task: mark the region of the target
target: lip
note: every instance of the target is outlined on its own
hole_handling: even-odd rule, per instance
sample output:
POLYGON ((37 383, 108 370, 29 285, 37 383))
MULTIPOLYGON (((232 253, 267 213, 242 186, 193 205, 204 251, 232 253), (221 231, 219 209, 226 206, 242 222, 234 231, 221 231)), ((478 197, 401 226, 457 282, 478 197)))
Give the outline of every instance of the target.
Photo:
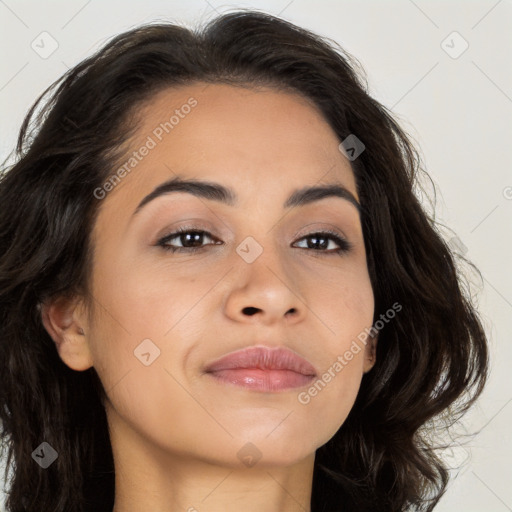
POLYGON ((250 389, 267 392, 282 391, 307 385, 316 377, 317 373, 314 367, 305 359, 285 347, 273 348, 254 346, 228 354, 208 365, 205 369, 206 373, 222 382, 239 386, 250 389))

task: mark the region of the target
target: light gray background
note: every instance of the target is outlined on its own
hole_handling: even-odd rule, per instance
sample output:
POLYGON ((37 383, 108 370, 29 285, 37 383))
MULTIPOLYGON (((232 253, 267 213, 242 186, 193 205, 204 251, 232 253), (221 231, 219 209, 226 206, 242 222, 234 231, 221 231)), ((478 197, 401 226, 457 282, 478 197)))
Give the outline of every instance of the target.
POLYGON ((426 168, 438 187, 437 219, 455 231, 466 256, 478 266, 484 277, 484 290, 475 289, 491 344, 492 360, 491 379, 479 404, 466 418, 467 430, 483 429, 466 447, 445 453, 447 460, 457 463, 471 456, 451 484, 448 492, 436 510, 443 511, 512 512, 512 487, 510 481, 512 398, 510 367, 512 360, 512 276, 509 267, 512 244, 512 94, 511 37, 512 5, 511 0, 453 1, 409 0, 379 1, 289 0, 228 3, 212 0, 77 1, 0 1, 0 113, 0 159, 4 159, 13 148, 23 117, 35 98, 52 82, 115 35, 138 24, 158 20, 171 20, 196 24, 238 7, 250 7, 282 16, 290 21, 333 39, 360 60, 367 73, 371 94, 394 112, 398 120, 419 146, 426 168), (40 34, 46 30, 58 43, 57 51, 44 59, 31 48, 32 41, 43 47, 40 34), (469 46, 459 57, 453 58, 463 47, 464 39, 469 46))

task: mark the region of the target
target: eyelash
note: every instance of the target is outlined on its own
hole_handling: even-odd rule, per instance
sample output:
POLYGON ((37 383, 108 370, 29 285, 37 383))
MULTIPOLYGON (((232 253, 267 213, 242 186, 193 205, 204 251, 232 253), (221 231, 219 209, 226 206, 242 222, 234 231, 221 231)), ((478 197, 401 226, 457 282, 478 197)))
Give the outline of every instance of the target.
MULTIPOLYGON (((182 227, 160 239, 157 243, 157 246, 161 247, 163 250, 174 253, 179 252, 194 253, 203 250, 206 246, 204 245, 200 247, 174 247, 167 244, 167 242, 184 234, 199 234, 206 235, 213 240, 215 238, 208 232, 203 230, 186 227, 182 227)), ((334 231, 324 230, 326 231, 313 232, 300 238, 299 241, 315 236, 320 237, 324 236, 329 239, 334 240, 340 247, 337 249, 328 251, 323 249, 318 250, 307 248, 299 248, 302 249, 308 249, 316 252, 325 253, 322 255, 331 256, 349 252, 353 247, 353 245, 345 239, 341 237, 334 231)))

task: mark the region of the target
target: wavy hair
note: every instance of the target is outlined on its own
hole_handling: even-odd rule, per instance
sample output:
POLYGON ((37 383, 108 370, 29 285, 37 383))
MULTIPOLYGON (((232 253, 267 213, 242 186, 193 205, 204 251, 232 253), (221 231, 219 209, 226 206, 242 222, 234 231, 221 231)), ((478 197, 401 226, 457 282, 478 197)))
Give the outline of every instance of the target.
POLYGON ((0 182, 0 410, 2 447, 8 448, 7 464, 12 473, 6 490, 8 512, 112 511, 114 500, 114 464, 103 400, 106 395, 94 367, 82 372, 73 371, 60 360, 54 342, 42 325, 40 306, 45 300, 62 296, 88 296, 94 250, 90 237, 100 205, 94 194, 121 160, 121 148, 136 128, 136 111, 163 89, 201 82, 250 87, 267 86, 299 93, 313 101, 342 142, 351 133, 363 141, 366 150, 351 163, 362 207, 361 218, 368 267, 375 300, 375 321, 397 301, 404 309, 380 331, 376 366, 364 376, 355 404, 339 431, 315 453, 311 512, 432 510, 446 490, 450 472, 437 453, 430 434, 437 419, 449 417, 457 421, 481 394, 488 375, 488 343, 477 311, 464 287, 463 275, 434 218, 425 210, 415 192, 424 172, 416 148, 386 108, 370 96, 361 64, 334 42, 276 17, 257 11, 241 10, 221 16, 194 30, 172 23, 146 24, 116 36, 94 54, 71 69, 39 96, 24 120, 16 143, 14 163, 3 164, 0 182), (58 459, 45 470, 33 461, 33 452, 44 440, 58 452, 58 459))

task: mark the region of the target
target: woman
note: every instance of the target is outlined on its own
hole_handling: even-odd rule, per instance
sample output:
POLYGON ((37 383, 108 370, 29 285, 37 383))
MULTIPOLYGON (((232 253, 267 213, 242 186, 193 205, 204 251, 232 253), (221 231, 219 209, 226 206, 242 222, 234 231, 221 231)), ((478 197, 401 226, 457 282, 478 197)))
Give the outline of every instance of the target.
POLYGON ((434 450, 433 430, 442 417, 459 418, 481 393, 487 376, 487 341, 477 312, 465 294, 452 254, 412 191, 418 183, 418 154, 386 109, 368 95, 352 58, 316 35, 268 14, 241 11, 221 16, 197 33, 169 24, 142 26, 117 37, 65 75, 37 116, 41 95, 21 127, 15 164, 3 172, 0 187, 0 286, 1 412, 4 442, 15 465, 7 502, 8 511, 287 511, 371 511, 432 510, 445 490, 449 472, 434 450))

